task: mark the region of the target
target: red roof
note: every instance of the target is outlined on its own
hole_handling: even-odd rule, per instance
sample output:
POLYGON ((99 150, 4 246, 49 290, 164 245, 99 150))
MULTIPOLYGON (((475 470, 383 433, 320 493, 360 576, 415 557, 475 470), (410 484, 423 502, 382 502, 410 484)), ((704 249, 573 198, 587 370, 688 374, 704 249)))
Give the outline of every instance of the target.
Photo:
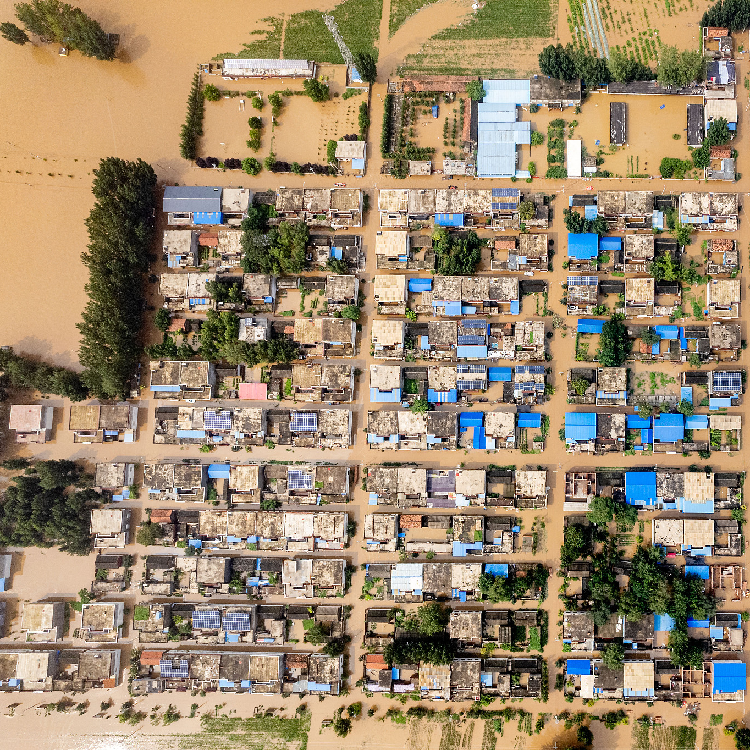
POLYGON ((422 522, 422 516, 414 514, 402 514, 399 518, 399 525, 401 529, 416 528, 421 528, 422 522))
POLYGON ((515 238, 499 238, 494 240, 494 246, 496 250, 507 249, 505 250, 516 249, 516 242, 515 238))
POLYGON ((210 247, 218 247, 218 234, 214 233, 203 233, 199 235, 198 242, 199 246, 210 247))
POLYGON ((383 654, 379 654, 365 654, 365 663, 366 667, 378 669, 384 669, 388 666, 384 658, 383 654))
POLYGON ((721 145, 717 146, 711 146, 710 151, 710 157, 713 158, 720 158, 718 159, 730 158, 732 149, 729 145, 721 145))
POLYGON ((183 332, 186 327, 186 320, 183 318, 173 318, 170 323, 168 328, 168 332, 183 332))
POLYGON ((239 383, 239 399, 244 400, 259 401, 267 399, 267 383, 239 383))
POLYGON ((150 518, 152 522, 159 523, 168 523, 172 521, 174 511, 171 509, 152 509, 150 518))
POLYGON ((145 650, 141 653, 140 660, 141 665, 146 666, 155 666, 159 665, 161 658, 163 654, 163 651, 155 651, 145 650))

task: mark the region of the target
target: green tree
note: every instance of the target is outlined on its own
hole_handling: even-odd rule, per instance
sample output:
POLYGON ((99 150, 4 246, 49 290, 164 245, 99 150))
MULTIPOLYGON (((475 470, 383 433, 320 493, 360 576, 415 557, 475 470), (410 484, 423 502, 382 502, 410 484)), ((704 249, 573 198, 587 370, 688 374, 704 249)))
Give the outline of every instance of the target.
POLYGON ((622 668, 624 660, 624 649, 621 643, 609 643, 602 651, 602 662, 608 669, 615 670, 622 668))
POLYGON ((213 84, 209 83, 203 87, 203 94, 204 98, 208 101, 214 102, 220 100, 222 95, 218 87, 213 84))
POLYGON ((180 135, 180 151, 182 158, 192 161, 196 159, 198 139, 203 135, 204 99, 199 72, 195 72, 193 79, 187 103, 187 112, 185 121, 181 128, 180 135))
POLYGON ((15 24, 10 22, 0 23, 0 33, 2 37, 11 42, 20 45, 24 45, 30 41, 28 34, 15 24))
POLYGON ((542 145, 544 142, 544 135, 539 131, 531 131, 531 146, 542 145))
POLYGON ((663 85, 685 86, 704 79, 705 75, 706 62, 701 53, 695 50, 679 50, 676 46, 664 45, 659 49, 658 72, 658 82, 663 85))
POLYGON ((566 81, 571 81, 577 77, 576 65, 570 54, 560 43, 556 45, 549 45, 542 50, 538 59, 540 70, 543 74, 554 78, 566 81))
POLYGON ((656 76, 649 66, 621 52, 612 49, 608 60, 608 64, 611 80, 616 82, 627 83, 635 81, 648 80, 653 80, 656 76))
POLYGON ((610 320, 604 323, 597 352, 597 360, 602 367, 621 367, 631 350, 632 344, 628 336, 626 327, 623 321, 625 317, 621 314, 614 314, 610 320))
POLYGON ((572 61, 575 68, 576 77, 581 79, 589 87, 608 84, 611 78, 607 60, 591 54, 586 50, 576 48, 569 43, 566 48, 566 52, 572 61))
POLYGON ((154 323, 156 328, 164 333, 166 333, 171 323, 171 314, 166 308, 160 308, 155 315, 154 323))
POLYGON ((369 84, 375 83, 377 76, 376 56, 369 52, 359 52, 354 54, 354 65, 362 80, 369 84))
POLYGON ((411 404, 409 408, 412 413, 419 414, 424 414, 432 409, 432 405, 423 397, 419 397, 411 404))
POLYGON ((578 559, 588 549, 589 545, 588 535, 581 524, 572 523, 566 528, 564 534, 564 541, 561 550, 560 557, 561 565, 564 569, 572 562, 578 559))
POLYGON ((148 269, 154 225, 156 175, 150 165, 140 160, 131 162, 112 157, 102 160, 94 173, 93 190, 95 203, 86 221, 89 237, 88 249, 81 256, 89 271, 88 293, 89 298, 78 327, 81 333, 79 359, 84 368, 83 381, 92 393, 103 398, 120 398, 126 395, 128 381, 134 374, 142 353, 141 330, 145 299, 143 286, 145 273, 148 269))
POLYGON ((164 536, 164 532, 160 524, 154 523, 150 521, 144 521, 138 528, 136 534, 136 542, 141 545, 146 546, 152 546, 158 543, 164 536))
MULTIPOLYGON (((660 342, 661 338, 655 331, 652 327, 648 326, 645 330, 641 332, 640 337, 644 344, 650 347, 660 342)), ((654 275, 654 271, 653 268, 650 272, 652 276, 658 280, 662 280, 654 275)))
POLYGON ((692 403, 686 399, 682 399, 679 403, 676 408, 677 411, 687 417, 694 415, 694 407, 692 403))
POLYGON ((342 318, 346 318, 354 321, 358 321, 360 317, 361 313, 360 308, 356 305, 346 305, 341 309, 340 314, 342 318))
POLYGON ((446 631, 450 617, 450 609, 445 607, 439 603, 433 601, 420 606, 412 617, 407 620, 406 629, 413 629, 426 636, 433 636, 446 631))
POLYGON ((0 350, 0 370, 3 374, 0 380, 0 396, 3 392, 2 385, 8 385, 17 389, 30 389, 37 390, 44 394, 55 394, 74 401, 80 401, 90 396, 89 392, 78 373, 59 367, 36 361, 15 353, 12 348, 0 350))
POLYGON ((246 157, 242 162, 242 168, 244 172, 252 176, 257 176, 262 170, 262 166, 259 160, 253 157, 246 157))
POLYGON ((736 730, 734 737, 737 750, 750 750, 750 729, 742 727, 736 730))
POLYGON ((303 83, 303 88, 306 94, 315 102, 324 102, 330 100, 330 91, 327 85, 316 79, 305 79, 303 83))
POLYGON ((732 131, 729 129, 727 120, 721 116, 712 121, 705 138, 704 143, 709 146, 723 145, 729 142, 733 136, 732 131))
POLYGON ((482 101, 486 95, 486 92, 480 79, 469 81, 466 85, 466 92, 473 101, 482 101))
POLYGON ((469 231, 465 236, 453 235, 441 226, 434 230, 432 237, 436 260, 437 272, 442 275, 473 275, 481 259, 481 252, 482 242, 474 231, 469 231))

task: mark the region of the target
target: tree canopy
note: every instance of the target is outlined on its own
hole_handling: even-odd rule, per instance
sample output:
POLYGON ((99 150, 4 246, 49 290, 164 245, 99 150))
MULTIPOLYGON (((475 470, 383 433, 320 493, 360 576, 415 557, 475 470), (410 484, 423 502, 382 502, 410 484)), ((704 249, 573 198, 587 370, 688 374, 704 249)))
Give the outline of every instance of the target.
POLYGON ((375 83, 377 76, 377 68, 375 56, 369 52, 359 52, 354 54, 354 61, 356 69, 363 81, 370 84, 375 83))
POLYGON ((628 336, 626 327, 623 321, 625 317, 621 314, 614 314, 610 320, 604 323, 597 352, 597 360, 602 367, 621 367, 631 350, 632 344, 628 336))
POLYGON ((273 207, 255 207, 256 210, 243 221, 241 243, 243 249, 242 268, 246 273, 289 274, 300 273, 306 267, 306 249, 309 238, 309 228, 305 223, 285 221, 268 229, 267 221, 271 214, 269 210, 273 207))
POLYGON ((700 27, 726 27, 730 32, 743 31, 750 28, 750 0, 719 0, 710 8, 704 12, 700 23, 700 27))
POLYGON ((539 53, 539 66, 542 73, 553 78, 567 81, 571 81, 577 77, 577 73, 575 65, 571 56, 563 45, 558 43, 557 45, 548 45, 539 53))
POLYGON ((478 80, 469 81, 466 85, 466 92, 473 101, 480 101, 486 96, 486 92, 482 84, 481 80, 477 79, 478 80))
POLYGON ((599 526, 603 526, 614 520, 619 524, 628 526, 632 528, 637 521, 637 510, 635 507, 619 501, 611 497, 596 496, 591 501, 590 508, 587 514, 588 520, 599 526))
POLYGON ((528 595, 532 597, 539 595, 544 599, 549 572, 543 565, 537 564, 531 569, 524 571, 524 575, 519 575, 513 567, 509 568, 507 577, 497 576, 490 573, 482 573, 479 582, 479 588, 484 598, 492 602, 509 601, 514 602, 528 595))
POLYGON ((127 383, 134 373, 142 351, 141 338, 142 314, 145 303, 143 284, 149 261, 154 225, 156 175, 150 165, 141 160, 131 161, 110 157, 101 160, 99 167, 94 172, 93 190, 95 203, 86 221, 89 237, 88 250, 81 255, 89 271, 89 281, 86 288, 89 298, 78 327, 81 333, 79 359, 84 368, 83 381, 94 395, 104 398, 119 398, 125 395, 127 383))
POLYGON ((432 237, 434 250, 436 255, 436 263, 437 273, 448 276, 463 275, 472 275, 481 260, 481 250, 482 242, 475 231, 458 234, 453 234, 443 227, 438 227, 433 233, 432 237))
POLYGON ((203 133, 203 123, 205 102, 201 82, 200 73, 195 72, 188 97, 186 118, 180 132, 180 151, 182 158, 189 160, 195 160, 198 154, 198 142, 203 133))
POLYGON ((564 220, 567 230, 571 233, 594 233, 600 236, 604 235, 609 231, 606 221, 601 215, 593 219, 588 219, 579 213, 567 207, 563 212, 564 220))
POLYGON ((0 23, 0 35, 7 40, 11 42, 22 46, 29 42, 30 40, 26 32, 15 24, 10 22, 0 23))
POLYGON ((0 350, 0 369, 4 372, 5 384, 18 389, 32 389, 37 390, 44 394, 55 394, 74 401, 80 401, 88 397, 88 390, 82 381, 80 375, 74 371, 40 362, 15 354, 12 348, 5 350, 0 350))
POLYGON ((101 497, 96 491, 84 486, 90 483, 90 478, 85 475, 81 466, 72 461, 61 460, 57 461, 40 461, 25 470, 25 474, 11 478, 11 485, 5 490, 4 500, 0 506, 0 545, 26 547, 30 546, 45 547, 59 546, 60 550, 73 554, 86 555, 91 551, 90 520, 91 510, 100 504, 101 497))
POLYGON ((653 70, 647 65, 618 51, 612 50, 609 58, 607 62, 612 80, 623 83, 629 83, 634 81, 649 80, 653 80, 656 76, 653 70))
POLYGON ((703 80, 705 76, 706 63, 701 52, 694 50, 679 50, 676 46, 662 45, 659 50, 658 71, 657 75, 659 83, 663 85, 686 86, 694 82, 703 80))

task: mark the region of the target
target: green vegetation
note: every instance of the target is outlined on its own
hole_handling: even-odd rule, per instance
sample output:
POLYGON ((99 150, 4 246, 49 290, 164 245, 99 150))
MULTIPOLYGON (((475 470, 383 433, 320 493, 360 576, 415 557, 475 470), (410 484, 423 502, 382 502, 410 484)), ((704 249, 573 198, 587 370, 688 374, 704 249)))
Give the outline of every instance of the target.
POLYGON ((450 616, 450 608, 443 607, 439 602, 430 602, 420 606, 401 621, 397 620, 399 627, 407 631, 419 633, 425 636, 433 636, 444 632, 447 628, 450 616))
POLYGON ((15 24, 10 22, 0 23, 0 35, 7 40, 11 42, 22 46, 29 42, 30 40, 26 32, 15 24))
POLYGON ((0 378, 0 401, 6 397, 5 388, 7 386, 17 389, 28 389, 37 390, 44 394, 54 394, 75 401, 80 401, 87 398, 89 394, 79 374, 65 368, 59 367, 36 361, 14 353, 13 348, 5 350, 0 350, 0 370, 4 374, 0 378))
MULTIPOLYGON (((649 266, 649 274, 654 277, 657 281, 680 281, 690 285, 699 284, 704 281, 702 277, 697 270, 697 264, 693 260, 690 266, 685 266, 669 252, 659 254, 649 266)), ((687 226, 688 230, 688 239, 692 230, 688 225, 679 225, 680 227, 687 226)), ((690 244, 689 238, 685 244, 690 244)), ((679 231, 676 227, 675 233, 679 231)))
POLYGON ((180 139, 180 153, 183 159, 194 160, 197 156, 197 146, 199 138, 203 135, 204 99, 199 72, 195 72, 187 103, 187 111, 185 123, 181 126, 180 139))
POLYGON ((220 100, 222 95, 220 89, 213 84, 209 83, 203 87, 203 95, 206 100, 211 102, 215 102, 220 100))
POLYGON ((473 101, 481 101, 485 97, 486 93, 485 89, 483 87, 481 80, 474 81, 471 81, 466 84, 466 92, 473 101))
POLYGON ((104 398, 119 398, 125 395, 127 383, 134 373, 142 351, 141 338, 142 312, 145 305, 143 277, 148 268, 154 222, 156 175, 150 165, 140 160, 131 162, 112 157, 102 160, 96 171, 92 189, 96 201, 86 221, 89 234, 88 250, 82 254, 82 260, 89 270, 88 294, 89 298, 78 327, 81 333, 79 359, 84 368, 82 380, 94 395, 104 398))
POLYGON ((651 68, 639 60, 628 56, 624 53, 616 50, 611 50, 608 64, 611 80, 624 83, 645 80, 653 80, 655 75, 651 68))
POLYGON ((708 167, 710 163, 710 151, 712 146, 726 145, 732 138, 732 133, 729 129, 726 119, 719 117, 712 122, 701 147, 693 150, 691 154, 694 166, 698 169, 704 169, 708 167))
POLYGON ((686 173, 693 168, 693 163, 689 160, 683 160, 671 157, 665 157, 661 160, 659 169, 661 176, 666 179, 670 178, 683 179, 686 173))
POLYGON ((565 224, 568 231, 572 233, 595 233, 600 236, 604 235, 609 231, 606 222, 603 217, 598 216, 594 219, 586 219, 585 217, 569 208, 563 210, 565 224))
POLYGON ((29 3, 17 3, 15 7, 16 17, 25 27, 28 32, 38 35, 48 42, 62 45, 72 50, 78 50, 85 56, 103 60, 114 60, 116 47, 111 36, 104 32, 98 22, 88 16, 80 9, 58 0, 33 0, 29 3))
POLYGON ((136 540, 138 544, 145 546, 152 546, 158 543, 164 534, 163 530, 160 524, 148 520, 141 523, 136 532, 136 540))
POLYGON ((424 414, 432 409, 432 405, 427 399, 423 397, 418 397, 409 407, 411 412, 417 414, 424 414))
POLYGON ((659 50, 658 71, 658 82, 662 85, 686 86, 694 82, 704 80, 706 66, 706 62, 701 53, 695 50, 679 50, 676 46, 662 45, 659 50))
POLYGON ((4 494, 4 500, 0 507, 0 545, 26 547, 34 546, 45 547, 59 546, 60 550, 71 554, 86 555, 91 551, 90 522, 91 510, 99 505, 102 497, 92 489, 86 487, 91 482, 79 464, 68 460, 53 461, 39 461, 27 468, 23 474, 12 478, 4 494))
POLYGON ((360 51, 354 54, 354 59, 355 67, 360 76, 363 81, 369 84, 375 83, 377 76, 377 59, 376 55, 368 51, 360 51))
POLYGON ((178 750, 204 750, 208 747, 224 750, 304 750, 307 745, 307 738, 310 727, 310 712, 300 710, 294 718, 282 718, 275 716, 260 716, 253 718, 242 718, 230 717, 225 713, 217 717, 213 717, 213 712, 201 714, 201 732, 174 736, 178 750))
POLYGON ((395 664, 408 664, 421 663, 441 665, 450 663, 455 655, 455 650, 447 634, 443 633, 435 636, 418 638, 414 637, 402 638, 389 642, 385 647, 383 655, 386 662, 391 666, 395 664))
POLYGON ((592 500, 587 516, 590 521, 598 526, 604 526, 614 520, 618 525, 632 528, 637 521, 637 511, 636 507, 618 501, 611 497, 607 497, 595 496, 592 500))
POLYGON ((307 79, 303 81, 303 88, 305 92, 312 100, 314 102, 318 103, 328 101, 330 98, 329 86, 316 79, 307 79))
POLYGON ((243 251, 242 266, 244 273, 288 274, 301 272, 305 268, 306 262, 305 256, 307 243, 309 238, 309 228, 303 222, 283 222, 277 226, 268 228, 268 218, 275 214, 273 206, 252 206, 248 212, 248 216, 242 223, 243 234, 241 240, 243 251))
POLYGON ((515 568, 509 568, 507 579, 490 573, 481 573, 479 587, 484 598, 492 602, 508 601, 515 602, 519 599, 526 598, 544 598, 546 594, 547 581, 550 573, 545 566, 538 564, 531 569, 524 571, 522 576, 515 568))
POLYGON ((533 37, 549 37, 553 35, 555 22, 552 17, 552 4, 547 0, 532 0, 507 2, 503 0, 487 0, 485 4, 476 11, 469 20, 458 26, 443 30, 433 38, 443 40, 477 40, 510 39, 533 37))
POLYGON ((747 30, 750 26, 750 2, 747 0, 719 0, 710 8, 704 12, 700 22, 700 27, 706 27, 711 26, 728 28, 730 32, 741 31, 747 30))
POLYGON ((464 236, 453 234, 443 227, 437 227, 432 234, 433 246, 436 256, 436 269, 439 274, 448 276, 463 275, 473 275, 481 259, 481 252, 482 242, 474 231, 470 231, 464 236))
POLYGON ((597 352, 597 360, 602 367, 620 367, 625 361, 632 347, 632 343, 628 337, 623 314, 614 314, 610 320, 604 323, 597 352))
POLYGON ((370 123, 369 110, 367 102, 362 102, 360 105, 358 114, 359 140, 366 141, 370 123))
POLYGON ((624 659, 624 649, 621 643, 610 643, 602 650, 602 661, 606 667, 612 670, 616 670, 622 668, 624 659))
POLYGON ((262 170, 262 166, 259 160, 253 157, 246 157, 242 162, 242 168, 244 172, 252 176, 257 176, 262 170))

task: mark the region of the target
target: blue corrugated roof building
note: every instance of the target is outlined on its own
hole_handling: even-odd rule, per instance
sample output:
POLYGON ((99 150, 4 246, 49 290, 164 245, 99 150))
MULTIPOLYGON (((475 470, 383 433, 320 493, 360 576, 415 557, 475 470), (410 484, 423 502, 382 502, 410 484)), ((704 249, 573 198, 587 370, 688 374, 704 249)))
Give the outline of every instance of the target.
POLYGON ((661 414, 653 420, 654 441, 667 443, 683 440, 684 436, 684 418, 682 414, 661 414))
POLYGON ((614 253, 620 251, 622 246, 622 238, 615 236, 607 236, 599 238, 599 246, 600 252, 614 253))
POLYGON ((712 693, 715 695, 719 693, 728 694, 746 690, 746 665, 740 661, 714 661, 712 665, 712 693))
POLYGON ((565 435, 566 443, 570 444, 578 442, 585 442, 596 439, 597 414, 593 412, 589 413, 565 412, 565 435))
POLYGON ((587 659, 566 659, 566 675, 573 675, 584 676, 591 675, 591 661, 587 659))
POLYGON ((599 247, 599 238, 597 234, 590 233, 582 234, 578 234, 568 233, 568 257, 580 260, 587 260, 597 258, 599 247))
POLYGON ((408 291, 410 292, 417 293, 432 290, 432 279, 430 278, 413 277, 408 279, 408 291))
POLYGON ((538 413, 519 413, 517 416, 517 426, 520 428, 541 428, 542 415, 538 413))
POLYGON ((642 507, 653 507, 656 503, 656 472, 648 471, 650 472, 625 472, 625 481, 626 503, 632 505, 642 507))
POLYGON ((458 214, 436 213, 434 219, 435 226, 456 227, 464 227, 464 214, 458 214))
POLYGON ((577 328, 577 333, 584 333, 601 334, 602 332, 605 321, 598 319, 578 319, 577 328))

